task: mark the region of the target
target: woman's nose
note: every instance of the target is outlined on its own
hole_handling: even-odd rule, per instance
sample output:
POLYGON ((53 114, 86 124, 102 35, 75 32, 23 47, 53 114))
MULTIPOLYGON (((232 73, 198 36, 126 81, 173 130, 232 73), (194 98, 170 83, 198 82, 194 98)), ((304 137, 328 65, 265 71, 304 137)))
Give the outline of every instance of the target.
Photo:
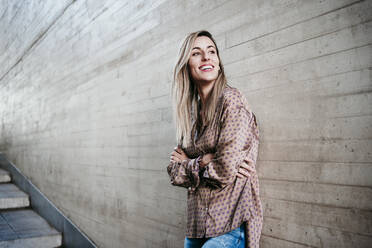
POLYGON ((203 57, 202 55, 203 60, 209 60, 209 54, 207 53, 203 53, 203 57))

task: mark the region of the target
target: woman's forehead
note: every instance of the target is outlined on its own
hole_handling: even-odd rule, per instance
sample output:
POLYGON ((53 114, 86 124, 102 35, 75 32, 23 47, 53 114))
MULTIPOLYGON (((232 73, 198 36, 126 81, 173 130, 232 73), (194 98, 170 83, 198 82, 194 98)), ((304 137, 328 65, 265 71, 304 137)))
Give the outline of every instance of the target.
POLYGON ((215 44, 214 43, 209 37, 205 36, 200 36, 195 39, 193 47, 198 47, 202 48, 206 47, 204 48, 211 46, 215 47, 215 44))

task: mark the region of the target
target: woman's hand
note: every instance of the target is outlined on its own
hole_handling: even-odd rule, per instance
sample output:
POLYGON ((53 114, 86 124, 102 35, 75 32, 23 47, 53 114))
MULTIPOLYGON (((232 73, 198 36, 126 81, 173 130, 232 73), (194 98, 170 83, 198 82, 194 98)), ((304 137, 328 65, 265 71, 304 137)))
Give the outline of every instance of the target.
POLYGON ((200 161, 199 160, 199 164, 202 168, 204 167, 213 160, 215 155, 212 153, 208 153, 204 155, 203 155, 200 161))
POLYGON ((181 148, 177 147, 175 147, 173 152, 171 154, 170 161, 173 162, 181 162, 185 160, 189 159, 185 153, 181 148))
POLYGON ((250 174, 252 171, 248 164, 244 163, 242 163, 239 168, 238 172, 237 177, 241 178, 250 177, 251 174, 250 174))
MULTIPOLYGON (((250 173, 252 172, 248 164, 244 163, 243 162, 239 168, 238 172, 237 177, 241 178, 250 177, 251 174, 250 173)), ((214 159, 215 155, 211 153, 210 153, 203 155, 202 159, 199 161, 199 165, 203 168, 204 167, 214 159)))

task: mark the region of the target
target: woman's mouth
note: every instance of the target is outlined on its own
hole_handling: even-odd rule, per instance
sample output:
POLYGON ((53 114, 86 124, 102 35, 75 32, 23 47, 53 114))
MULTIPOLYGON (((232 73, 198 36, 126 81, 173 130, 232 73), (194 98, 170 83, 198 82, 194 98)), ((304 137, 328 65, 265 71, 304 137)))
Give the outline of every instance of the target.
POLYGON ((207 65, 203 65, 198 68, 201 70, 207 72, 208 71, 212 71, 214 67, 212 66, 214 65, 209 65, 211 64, 207 65))

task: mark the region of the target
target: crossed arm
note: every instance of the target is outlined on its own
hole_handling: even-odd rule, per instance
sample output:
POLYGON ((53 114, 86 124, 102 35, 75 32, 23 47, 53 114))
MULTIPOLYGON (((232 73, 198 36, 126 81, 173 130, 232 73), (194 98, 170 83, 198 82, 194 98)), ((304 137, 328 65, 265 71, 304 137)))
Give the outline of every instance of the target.
MULTIPOLYGON (((170 161, 173 162, 181 162, 189 159, 185 153, 181 148, 177 147, 176 146, 171 154, 170 161)), ((241 178, 248 177, 250 176, 251 169, 248 164, 244 163, 242 163, 239 168, 237 176, 241 178)), ((214 159, 215 155, 213 153, 210 153, 203 155, 201 159, 199 161, 199 165, 202 169, 204 167, 214 159)))
POLYGON ((171 183, 176 186, 196 188, 199 184, 201 179, 206 180, 208 183, 217 187, 233 183, 236 177, 243 178, 250 178, 255 172, 255 162, 257 158, 259 138, 258 130, 254 114, 248 110, 244 99, 240 96, 228 95, 224 101, 224 109, 220 121, 219 137, 216 146, 216 152, 205 154, 191 160, 180 147, 175 147, 171 154, 170 163, 167 168, 168 173, 171 179, 171 183))

